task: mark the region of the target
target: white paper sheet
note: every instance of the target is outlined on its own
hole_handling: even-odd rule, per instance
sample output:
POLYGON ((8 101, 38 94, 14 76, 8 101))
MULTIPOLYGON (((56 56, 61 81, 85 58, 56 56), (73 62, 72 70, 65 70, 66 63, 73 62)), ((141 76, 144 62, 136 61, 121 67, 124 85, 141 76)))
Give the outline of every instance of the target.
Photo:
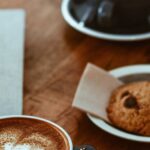
POLYGON ((13 10, 3 9, 1 10, 0 11, 0 116, 7 115, 18 115, 22 114, 22 99, 23 95, 22 91, 23 83, 23 57, 24 41, 25 21, 25 13, 22 9, 17 10, 13 10))
POLYGON ((112 93, 112 91, 118 87, 123 84, 123 83, 111 75, 106 71, 91 64, 88 64, 82 76, 73 102, 73 106, 78 108, 84 111, 92 114, 103 119, 104 120, 109 122, 108 118, 107 117, 107 113, 106 111, 110 97, 112 93))

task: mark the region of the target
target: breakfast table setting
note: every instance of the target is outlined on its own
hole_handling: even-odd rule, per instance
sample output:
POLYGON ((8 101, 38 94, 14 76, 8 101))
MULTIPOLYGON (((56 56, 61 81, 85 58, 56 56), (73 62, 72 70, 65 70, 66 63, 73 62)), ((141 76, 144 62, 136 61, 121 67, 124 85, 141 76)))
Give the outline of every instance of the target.
MULTIPOLYGON (((132 20, 130 16, 134 17, 135 13, 130 12, 131 6, 129 8, 125 1, 123 2, 126 7, 119 3, 121 9, 114 6, 113 0, 32 0, 28 1, 24 0, 0 0, 0 85, 0 149, 5 150, 105 150, 150 150, 150 140, 149 121, 150 109, 144 114, 145 123, 138 119, 134 121, 145 125, 143 130, 139 129, 136 130, 132 129, 132 120, 127 129, 125 125, 130 118, 126 118, 126 112, 133 113, 133 108, 140 110, 142 106, 137 104, 142 99, 148 101, 147 108, 150 104, 149 98, 150 94, 150 37, 149 28, 142 16, 146 14, 149 3, 141 5, 137 4, 134 10, 139 12, 138 17, 129 22, 124 19, 116 18, 126 14, 122 11, 128 10, 132 15, 126 16, 127 19, 132 20), (46 148, 47 144, 43 136, 47 135, 51 132, 57 135, 58 149, 53 143, 51 148, 42 149, 26 145, 15 147, 9 143, 5 145, 4 149, 1 148, 3 136, 3 128, 7 125, 12 126, 20 137, 20 128, 24 128, 25 133, 43 133, 39 140, 46 148), (114 99, 121 93, 123 97, 118 97, 124 102, 119 102, 115 104, 114 99), (140 91, 145 91, 145 95, 140 97, 140 91), (111 12, 118 12, 115 19, 111 12), (132 89, 128 91, 128 87, 137 90, 130 93, 132 89), (130 26, 127 31, 125 25, 130 26), (121 108, 122 104, 128 108, 121 108), (134 99, 136 94, 139 98, 134 99), (140 9, 143 6, 144 12, 140 9), (28 128, 29 124, 33 127, 28 128), (18 123, 20 126, 18 132, 18 123), (115 98, 114 94, 118 94, 115 98), (5 121, 5 126, 2 122, 5 121), (47 128, 51 130, 46 131, 47 128), (9 122, 13 123, 9 125, 9 122)), ((21 136, 20 141, 25 141, 25 144, 33 140, 33 135, 30 138, 21 136)), ((132 119, 139 116, 139 112, 132 119)))

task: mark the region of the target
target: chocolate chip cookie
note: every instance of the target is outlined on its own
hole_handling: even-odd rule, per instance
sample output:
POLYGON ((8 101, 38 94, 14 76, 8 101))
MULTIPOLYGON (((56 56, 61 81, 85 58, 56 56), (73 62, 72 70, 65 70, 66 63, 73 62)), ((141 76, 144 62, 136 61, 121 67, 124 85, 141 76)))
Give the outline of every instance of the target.
POLYGON ((124 85, 115 90, 112 95, 110 101, 108 108, 107 107, 108 116, 111 122, 117 127, 127 131, 130 132, 142 135, 149 136, 150 136, 150 82, 148 81, 144 81, 146 82, 137 82, 124 85))

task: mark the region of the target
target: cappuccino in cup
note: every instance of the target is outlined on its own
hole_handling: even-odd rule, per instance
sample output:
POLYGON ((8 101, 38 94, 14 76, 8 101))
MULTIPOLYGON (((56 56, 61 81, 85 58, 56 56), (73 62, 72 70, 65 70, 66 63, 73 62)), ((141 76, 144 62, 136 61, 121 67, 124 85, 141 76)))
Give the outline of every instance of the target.
POLYGON ((72 150, 72 145, 71 140, 67 133, 60 127, 49 121, 43 120, 45 119, 40 119, 36 117, 23 116, 17 117, 18 116, 14 117, 0 118, 0 150, 72 150))

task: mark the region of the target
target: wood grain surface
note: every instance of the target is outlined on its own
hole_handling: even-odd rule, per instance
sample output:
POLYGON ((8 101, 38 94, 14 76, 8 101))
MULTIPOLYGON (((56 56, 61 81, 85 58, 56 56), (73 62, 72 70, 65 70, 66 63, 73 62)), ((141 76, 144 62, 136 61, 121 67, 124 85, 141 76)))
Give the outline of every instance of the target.
POLYGON ((0 8, 23 8, 27 11, 26 19, 26 39, 25 44, 24 89, 24 114, 39 116, 53 121, 65 128, 71 136, 74 144, 76 145, 85 144, 91 144, 98 150, 150 150, 150 144, 138 143, 129 141, 115 137, 103 131, 92 124, 85 114, 78 110, 71 107, 71 104, 80 78, 85 66, 89 62, 104 68, 107 70, 122 66, 136 64, 150 63, 150 41, 137 42, 133 43, 121 43, 101 40, 89 37, 74 30, 66 24, 62 17, 60 9, 61 1, 59 0, 0 0, 0 8))

